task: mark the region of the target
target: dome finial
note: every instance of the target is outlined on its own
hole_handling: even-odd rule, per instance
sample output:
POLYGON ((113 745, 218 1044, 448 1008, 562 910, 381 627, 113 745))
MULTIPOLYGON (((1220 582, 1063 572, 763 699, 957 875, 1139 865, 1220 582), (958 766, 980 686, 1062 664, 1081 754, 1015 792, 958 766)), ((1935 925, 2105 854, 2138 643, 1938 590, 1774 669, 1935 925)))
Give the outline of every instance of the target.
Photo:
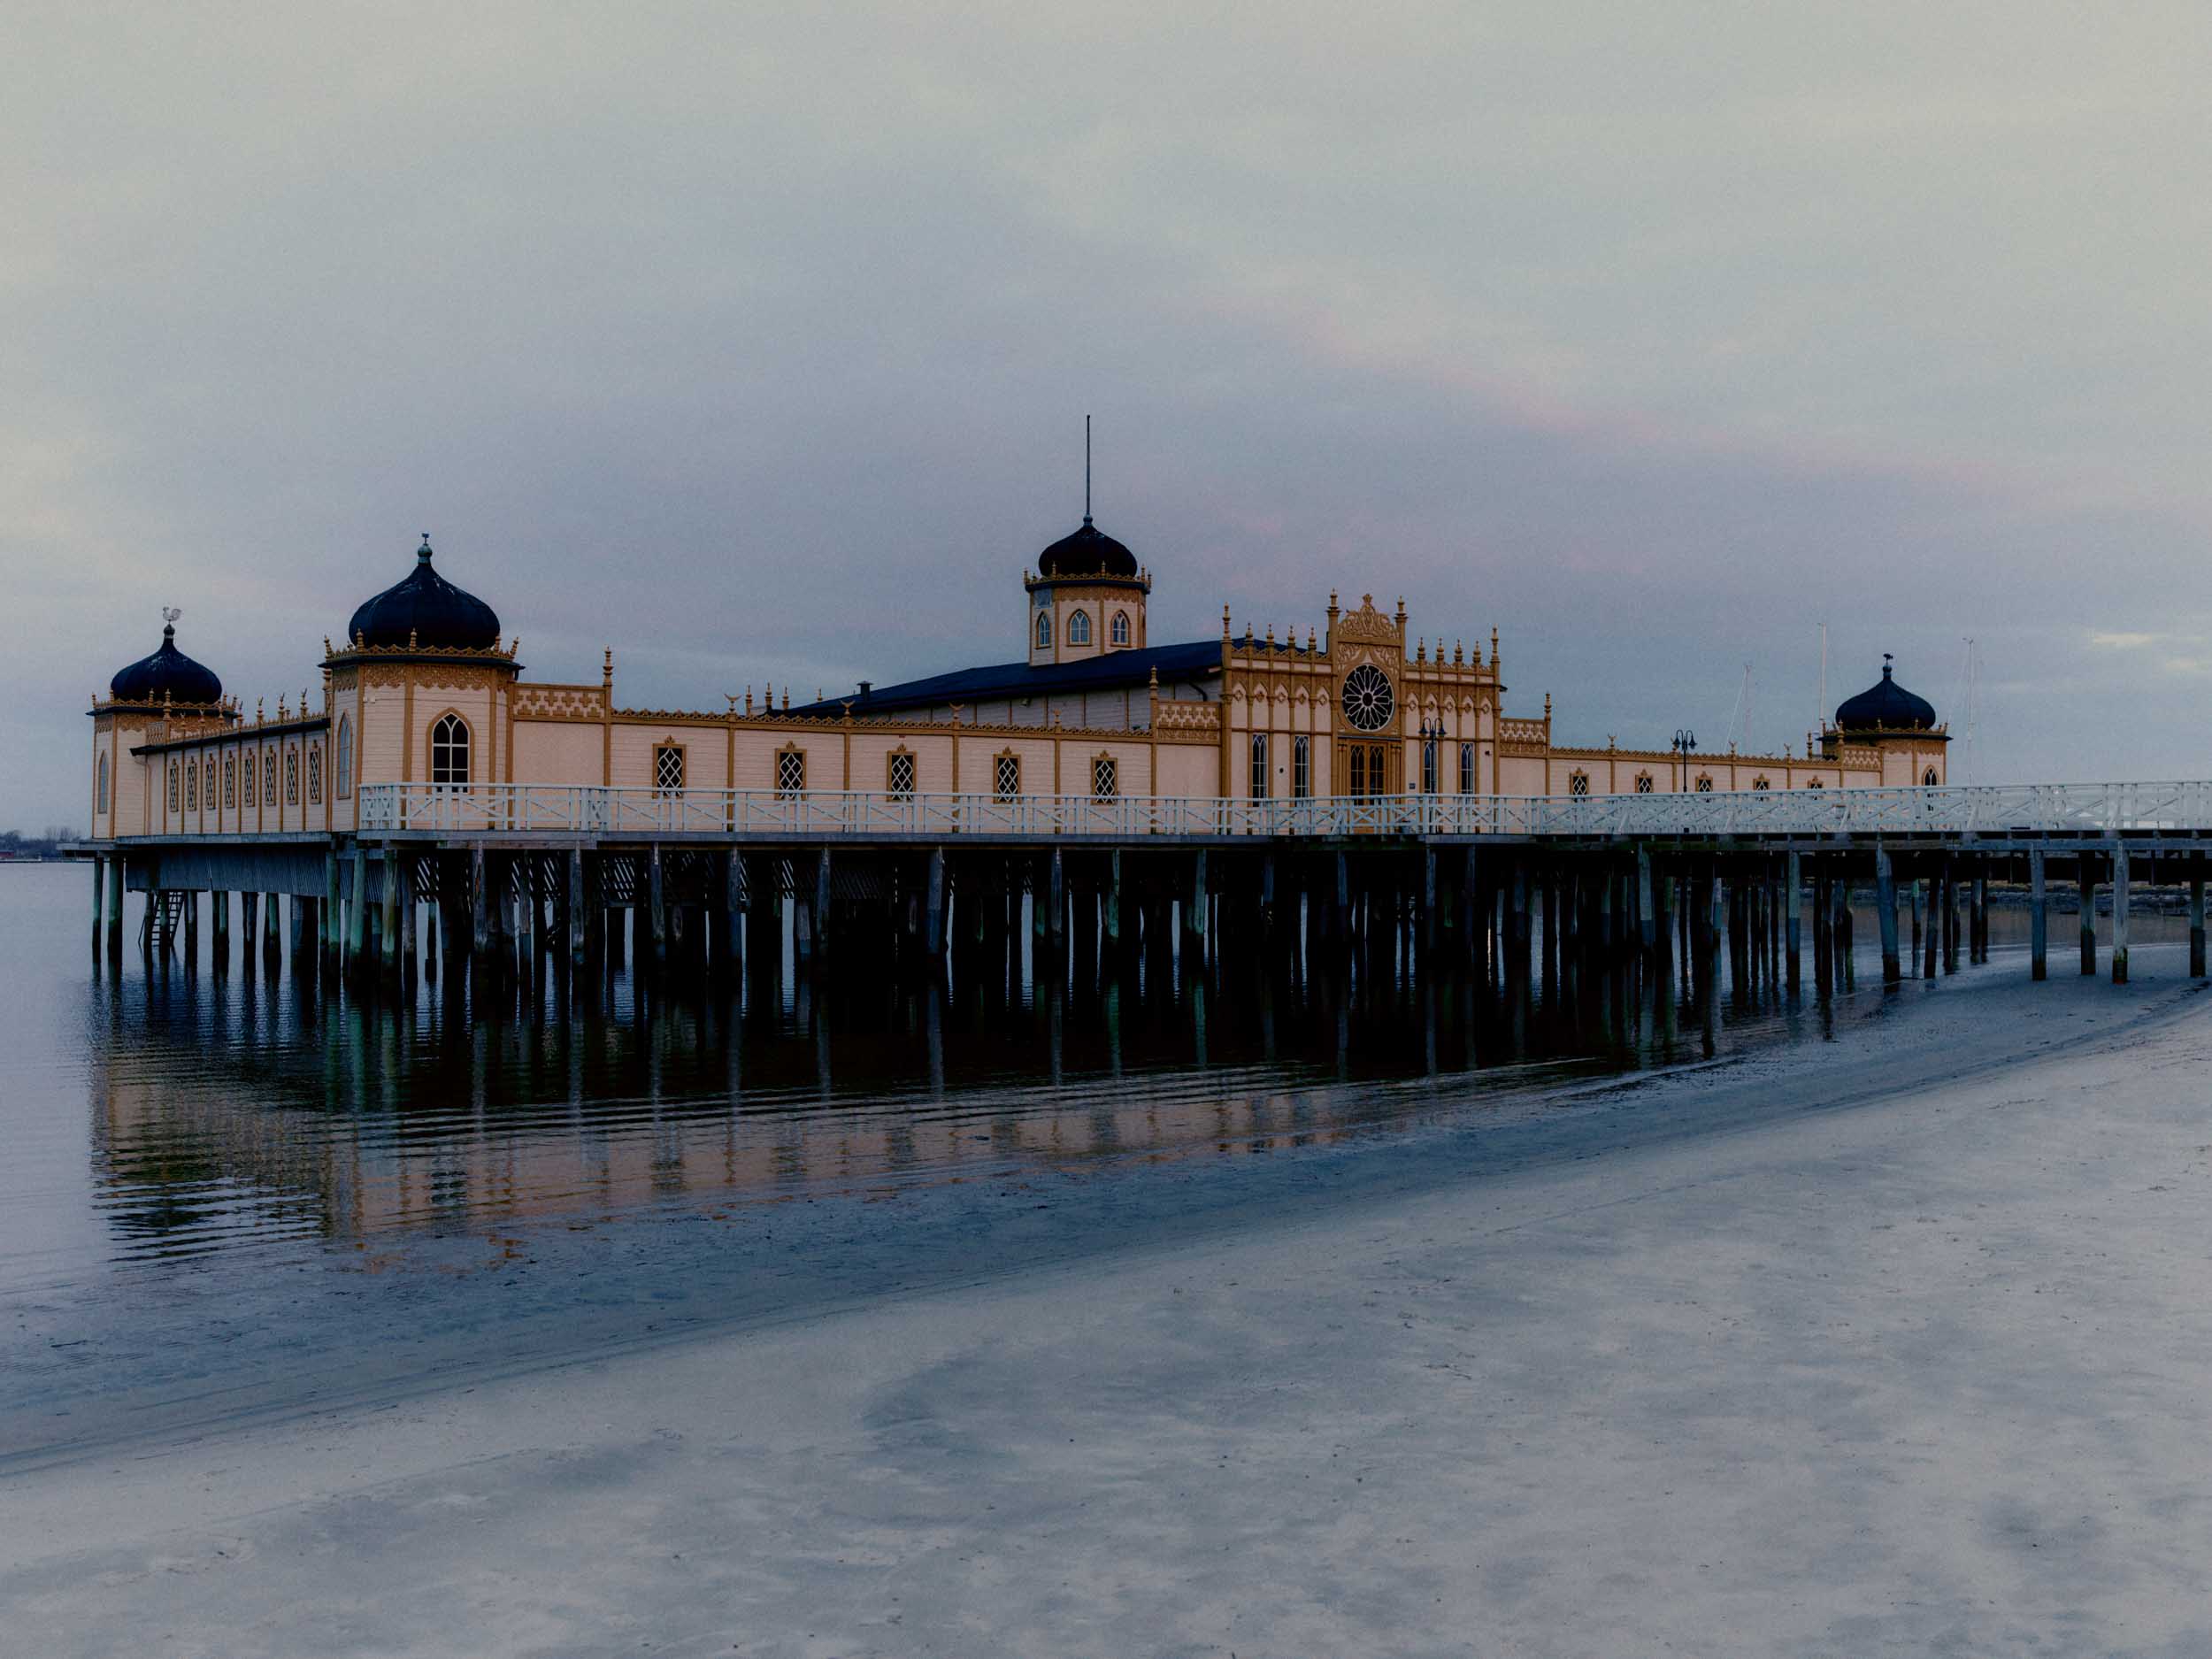
POLYGON ((1886 651, 1883 655, 1884 666, 1883 672, 1885 680, 1889 680, 1893 678, 1893 655, 1886 651))
POLYGON ((1085 426, 1085 501, 1083 523, 1087 526, 1092 523, 1092 416, 1087 412, 1085 426))
POLYGON ((421 543, 418 550, 419 561, 427 562, 434 555, 430 541, 429 534, 426 530, 421 533, 421 543))

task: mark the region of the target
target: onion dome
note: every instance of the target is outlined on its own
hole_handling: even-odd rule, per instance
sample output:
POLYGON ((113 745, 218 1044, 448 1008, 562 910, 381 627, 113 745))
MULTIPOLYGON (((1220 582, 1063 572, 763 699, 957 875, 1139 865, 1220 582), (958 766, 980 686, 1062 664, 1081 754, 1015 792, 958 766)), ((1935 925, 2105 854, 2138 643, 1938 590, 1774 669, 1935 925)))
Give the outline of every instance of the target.
POLYGON ((1894 682, 1892 664, 1886 654, 1881 681, 1844 702, 1835 711, 1835 727, 1843 730, 1878 728, 1895 730, 1932 730, 1936 725, 1936 711, 1930 703, 1894 682))
POLYGON ((221 680, 213 672, 180 651, 174 646, 174 622, 165 620, 161 647, 154 653, 119 671, 111 680, 111 696, 119 701, 135 703, 169 702, 187 705, 212 705, 221 701, 221 680))
POLYGON ((1135 557, 1123 543, 1098 530, 1087 512, 1079 529, 1047 547, 1038 557, 1038 574, 1050 578, 1072 578, 1102 575, 1123 579, 1135 579, 1140 569, 1135 557))
POLYGON ((432 569, 433 553, 426 533, 417 554, 417 565, 405 580, 367 600, 356 610, 347 628, 348 642, 361 641, 371 647, 490 649, 497 645, 501 623, 489 605, 444 580, 432 569))

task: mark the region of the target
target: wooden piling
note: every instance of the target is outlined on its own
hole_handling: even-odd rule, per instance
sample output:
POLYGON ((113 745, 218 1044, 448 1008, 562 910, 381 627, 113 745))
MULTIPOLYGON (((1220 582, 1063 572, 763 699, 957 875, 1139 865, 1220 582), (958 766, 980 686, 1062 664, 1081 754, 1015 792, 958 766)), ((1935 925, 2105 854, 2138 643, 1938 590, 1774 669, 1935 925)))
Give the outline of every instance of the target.
POLYGON ((1901 982, 1896 890, 1891 856, 1886 848, 1878 846, 1875 854, 1877 908, 1881 945, 1883 981, 1886 986, 1895 986, 1901 982))
POLYGON ((2090 855, 2085 852, 2078 856, 2078 884, 2079 897, 2078 936, 2080 972, 2085 978, 2096 975, 2095 941, 2096 879, 2090 855))
POLYGON ((380 902, 380 967, 387 975, 394 974, 398 968, 400 940, 400 903, 399 858, 397 846, 388 843, 383 850, 380 902))
POLYGON ((212 964, 218 973, 227 972, 230 964, 231 941, 229 891, 218 888, 211 894, 212 964))
POLYGON ((2200 857, 2192 860, 2189 887, 2189 972, 2192 978, 2207 978, 2207 946, 2205 902, 2205 884, 2200 857))
POLYGON ((2031 930, 2031 981, 2042 982, 2047 978, 2047 938, 2048 904, 2045 851, 2039 847, 2031 849, 2029 855, 2031 930))
POLYGON ((2129 963, 2130 854, 2125 842, 2116 845, 2112 864, 2113 941, 2110 961, 2110 979, 2114 985, 2128 983, 2129 963))

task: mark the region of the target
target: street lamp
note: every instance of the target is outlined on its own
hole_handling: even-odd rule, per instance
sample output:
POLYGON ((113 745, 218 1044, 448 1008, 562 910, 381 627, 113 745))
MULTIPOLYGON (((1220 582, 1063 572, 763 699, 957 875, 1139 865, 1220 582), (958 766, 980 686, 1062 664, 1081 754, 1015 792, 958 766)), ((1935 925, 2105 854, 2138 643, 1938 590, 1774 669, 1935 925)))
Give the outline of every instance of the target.
POLYGON ((1688 784, 1686 769, 1690 755, 1695 750, 1697 742, 1694 732, 1687 728, 1679 728, 1675 734, 1671 746, 1678 758, 1678 792, 1686 792, 1688 784))

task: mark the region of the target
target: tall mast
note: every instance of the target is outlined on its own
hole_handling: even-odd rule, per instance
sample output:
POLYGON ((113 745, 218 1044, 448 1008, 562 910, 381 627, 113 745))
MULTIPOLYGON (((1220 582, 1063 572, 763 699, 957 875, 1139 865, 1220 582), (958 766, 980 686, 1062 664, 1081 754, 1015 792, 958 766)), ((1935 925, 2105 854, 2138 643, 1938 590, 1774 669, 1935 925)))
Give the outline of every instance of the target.
POLYGON ((1087 526, 1092 521, 1092 439, 1091 435, 1092 416, 1087 413, 1085 434, 1085 492, 1084 521, 1087 526))

